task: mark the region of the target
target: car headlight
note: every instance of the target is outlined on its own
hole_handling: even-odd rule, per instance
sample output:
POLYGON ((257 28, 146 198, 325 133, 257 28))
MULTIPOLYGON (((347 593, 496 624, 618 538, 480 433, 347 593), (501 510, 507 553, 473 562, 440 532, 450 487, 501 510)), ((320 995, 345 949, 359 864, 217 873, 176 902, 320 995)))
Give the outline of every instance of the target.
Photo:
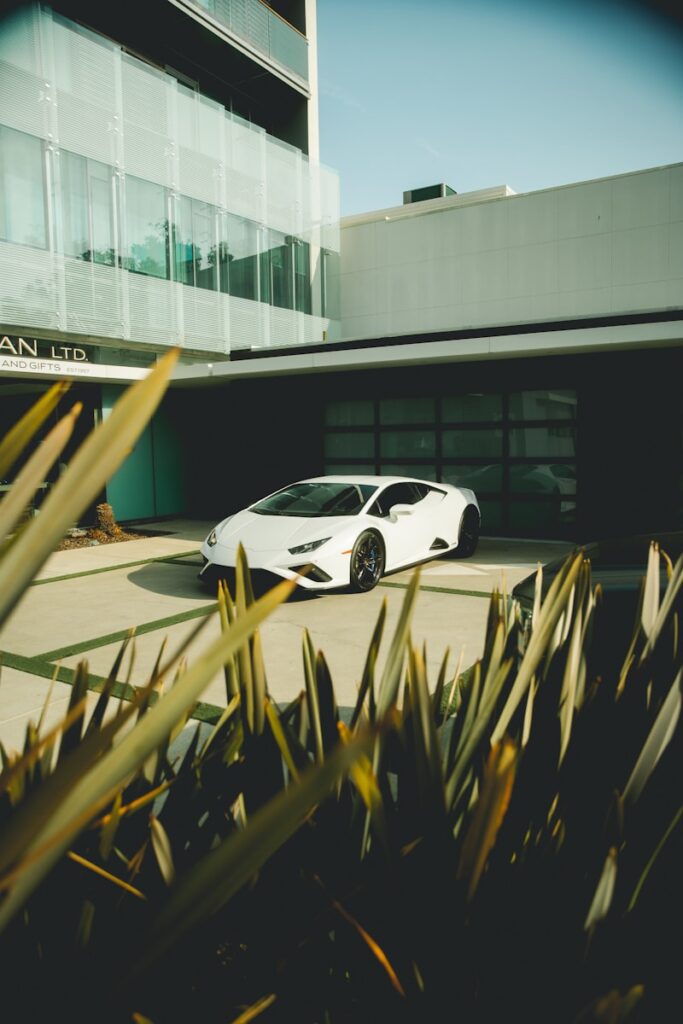
POLYGON ((211 531, 211 532, 207 538, 206 542, 209 547, 213 546, 217 543, 218 537, 215 529, 211 531))
POLYGON ((311 552, 317 549, 328 541, 329 537, 310 542, 288 549, 290 554, 301 554, 311 552))

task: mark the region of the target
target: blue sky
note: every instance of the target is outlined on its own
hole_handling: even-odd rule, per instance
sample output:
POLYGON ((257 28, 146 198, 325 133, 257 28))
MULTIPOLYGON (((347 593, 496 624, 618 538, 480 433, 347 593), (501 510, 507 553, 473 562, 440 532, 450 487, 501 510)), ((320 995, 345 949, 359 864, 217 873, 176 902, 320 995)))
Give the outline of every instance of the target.
POLYGON ((403 190, 444 181, 461 193, 504 183, 521 192, 683 160, 683 27, 652 7, 613 0, 469 0, 318 0, 318 23, 321 159, 340 173, 342 215, 401 204, 403 190))

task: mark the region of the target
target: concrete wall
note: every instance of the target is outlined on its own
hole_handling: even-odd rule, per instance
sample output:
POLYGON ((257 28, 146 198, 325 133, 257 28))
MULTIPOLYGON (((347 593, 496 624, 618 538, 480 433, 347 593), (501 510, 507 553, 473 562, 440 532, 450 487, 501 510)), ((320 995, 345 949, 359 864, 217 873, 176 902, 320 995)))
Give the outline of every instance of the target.
POLYGON ((341 280, 343 337, 349 338, 466 328, 652 311, 683 307, 683 163, 526 194, 480 199, 473 193, 342 219, 341 280))

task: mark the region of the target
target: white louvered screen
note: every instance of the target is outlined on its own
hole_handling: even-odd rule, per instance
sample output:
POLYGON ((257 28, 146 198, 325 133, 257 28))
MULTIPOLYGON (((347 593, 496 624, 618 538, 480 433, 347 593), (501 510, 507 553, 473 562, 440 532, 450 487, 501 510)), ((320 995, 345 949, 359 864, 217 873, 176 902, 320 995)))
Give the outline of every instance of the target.
MULTIPOLYGON (((130 177, 167 189, 167 217, 173 217, 182 196, 211 205, 217 224, 224 211, 251 222, 251 229, 270 229, 310 243, 312 272, 317 265, 319 245, 339 251, 339 188, 336 174, 309 161, 303 154, 124 51, 118 46, 37 5, 16 10, 0 32, 0 124, 43 141, 46 250, 0 240, 0 322, 162 346, 180 344, 198 352, 230 353, 231 349, 293 345, 319 340, 328 320, 152 276, 160 270, 127 271, 144 229, 135 229, 141 201, 131 217, 125 197, 135 192, 130 177), (61 253, 80 253, 90 246, 65 247, 66 219, 60 153, 98 162, 96 184, 90 163, 87 189, 98 188, 100 238, 111 257, 96 264, 61 253), (101 217, 111 221, 111 239, 108 235, 101 217)), ((244 0, 214 0, 215 6, 232 19, 232 27, 259 46, 269 45, 269 13, 265 5, 244 0)), ((173 234, 166 223, 167 241, 172 251, 173 234)), ((312 309, 319 312, 319 300, 313 295, 312 309)), ((163 235, 163 223, 153 225, 163 235)))

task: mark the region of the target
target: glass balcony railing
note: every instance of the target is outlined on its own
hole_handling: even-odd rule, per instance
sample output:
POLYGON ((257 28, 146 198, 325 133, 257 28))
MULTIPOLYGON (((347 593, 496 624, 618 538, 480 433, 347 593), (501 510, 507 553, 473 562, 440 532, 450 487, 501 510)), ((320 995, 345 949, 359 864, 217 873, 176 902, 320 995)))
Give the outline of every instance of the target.
POLYGON ((188 0, 191 4, 205 11, 219 23, 273 61, 293 73, 304 83, 308 83, 308 44, 306 38, 260 0, 188 0))

